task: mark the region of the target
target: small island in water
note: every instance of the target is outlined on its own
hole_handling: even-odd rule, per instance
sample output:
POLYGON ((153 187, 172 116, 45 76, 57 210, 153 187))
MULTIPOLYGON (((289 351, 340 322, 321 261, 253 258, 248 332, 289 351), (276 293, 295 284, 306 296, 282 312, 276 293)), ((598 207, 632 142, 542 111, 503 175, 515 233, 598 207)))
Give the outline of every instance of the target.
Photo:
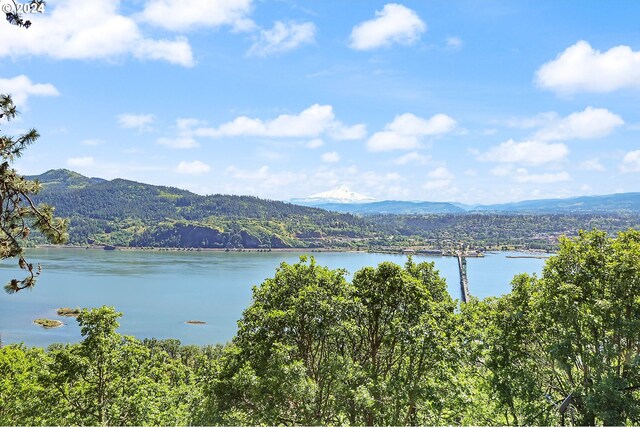
POLYGON ((56 312, 58 316, 71 317, 78 317, 81 311, 79 308, 75 308, 75 309, 63 307, 64 308, 57 308, 56 312))
POLYGON ((56 320, 42 318, 34 319, 34 323, 46 329, 58 328, 59 327, 63 326, 63 322, 56 320))

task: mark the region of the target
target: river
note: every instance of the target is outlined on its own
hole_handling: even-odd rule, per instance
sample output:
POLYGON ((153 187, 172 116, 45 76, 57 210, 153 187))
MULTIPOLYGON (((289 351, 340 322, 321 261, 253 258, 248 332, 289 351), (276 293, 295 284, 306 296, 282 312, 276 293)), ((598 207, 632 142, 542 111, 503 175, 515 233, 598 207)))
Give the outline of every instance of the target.
MULTIPOLYGON (((251 303, 251 287, 272 276, 280 262, 295 263, 303 253, 277 252, 111 251, 55 248, 51 249, 32 249, 27 252, 28 261, 42 264, 43 271, 34 289, 9 295, 0 290, 0 332, 3 344, 21 342, 29 346, 44 346, 58 342, 76 342, 82 339, 75 319, 58 317, 54 311, 59 307, 80 307, 113 306, 124 314, 120 321, 120 333, 138 337, 177 338, 184 344, 211 344, 228 342, 234 335, 243 310, 251 303), (63 320, 65 326, 47 330, 33 324, 33 320, 40 317, 63 320), (207 325, 188 325, 187 320, 204 320, 207 325)), ((470 293, 477 297, 497 296, 509 292, 511 279, 518 273, 540 273, 544 264, 544 259, 528 258, 507 258, 518 253, 501 252, 488 254, 483 258, 467 258, 470 293)), ((352 273, 365 266, 374 266, 386 260, 404 265, 407 257, 402 255, 355 252, 313 252, 318 264, 334 268, 343 268, 352 273)), ((450 257, 413 256, 416 262, 433 261, 444 278, 453 297, 460 298, 457 259, 450 257)), ((0 280, 3 284, 12 278, 23 278, 23 272, 18 269, 16 259, 0 261, 0 280)))

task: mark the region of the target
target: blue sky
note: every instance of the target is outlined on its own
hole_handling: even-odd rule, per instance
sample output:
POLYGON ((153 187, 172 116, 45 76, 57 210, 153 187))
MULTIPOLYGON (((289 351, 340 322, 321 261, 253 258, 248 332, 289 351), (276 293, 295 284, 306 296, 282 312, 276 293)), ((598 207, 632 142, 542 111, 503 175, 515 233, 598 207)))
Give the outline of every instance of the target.
POLYGON ((552 197, 640 191, 640 25, 640 3, 633 1, 452 1, 406 1, 395 3, 374 1, 138 0, 48 0, 44 14, 29 16, 34 25, 26 29, 0 24, 0 93, 12 93, 22 115, 1 131, 13 134, 34 126, 42 137, 16 164, 21 173, 38 174, 53 168, 68 168, 89 176, 129 179, 184 188, 203 194, 219 193, 250 194, 273 199, 302 197, 343 185, 375 199, 454 201, 468 203, 490 203, 552 197))

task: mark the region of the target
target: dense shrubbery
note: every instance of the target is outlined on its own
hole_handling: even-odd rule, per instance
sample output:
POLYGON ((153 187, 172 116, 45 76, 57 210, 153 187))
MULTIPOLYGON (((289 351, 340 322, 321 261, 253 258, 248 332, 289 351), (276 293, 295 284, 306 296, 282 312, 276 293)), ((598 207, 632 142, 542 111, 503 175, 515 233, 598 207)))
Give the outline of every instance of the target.
POLYGON ((225 346, 181 346, 177 340, 139 340, 116 333, 118 314, 109 308, 84 310, 78 319, 84 339, 80 344, 51 346, 47 351, 12 345, 0 349, 0 424, 128 424, 306 424, 410 425, 425 424, 483 424, 520 425, 561 423, 619 425, 640 422, 640 255, 640 232, 629 231, 609 239, 604 232, 595 231, 562 241, 558 255, 550 259, 540 277, 525 275, 514 277, 512 292, 502 297, 467 303, 458 308, 432 264, 408 262, 404 268, 389 262, 357 271, 349 283, 343 270, 330 270, 304 258, 296 265, 282 264, 273 277, 254 289, 253 304, 244 312, 236 338, 225 346))

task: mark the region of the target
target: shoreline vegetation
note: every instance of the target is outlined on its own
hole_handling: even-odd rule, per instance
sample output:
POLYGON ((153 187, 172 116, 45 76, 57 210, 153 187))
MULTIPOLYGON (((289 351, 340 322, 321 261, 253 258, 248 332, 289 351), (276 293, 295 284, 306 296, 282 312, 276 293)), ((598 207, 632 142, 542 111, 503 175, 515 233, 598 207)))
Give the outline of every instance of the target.
MULTIPOLYGON (((91 250, 161 252, 236 252, 266 253, 270 252, 281 253, 296 253, 300 252, 311 253, 322 253, 326 252, 339 253, 352 253, 356 252, 371 253, 392 253, 408 255, 447 256, 457 257, 457 252, 448 250, 437 250, 419 247, 398 247, 376 248, 316 248, 300 247, 278 248, 196 248, 190 247, 186 248, 180 247, 140 247, 93 245, 63 245, 39 244, 32 247, 38 249, 66 249, 91 250)), ((484 257, 487 253, 498 252, 506 252, 510 251, 529 254, 533 256, 507 256, 507 258, 546 258, 554 253, 541 249, 529 249, 514 247, 502 247, 500 248, 489 248, 485 250, 469 250, 464 252, 464 257, 484 257)))

